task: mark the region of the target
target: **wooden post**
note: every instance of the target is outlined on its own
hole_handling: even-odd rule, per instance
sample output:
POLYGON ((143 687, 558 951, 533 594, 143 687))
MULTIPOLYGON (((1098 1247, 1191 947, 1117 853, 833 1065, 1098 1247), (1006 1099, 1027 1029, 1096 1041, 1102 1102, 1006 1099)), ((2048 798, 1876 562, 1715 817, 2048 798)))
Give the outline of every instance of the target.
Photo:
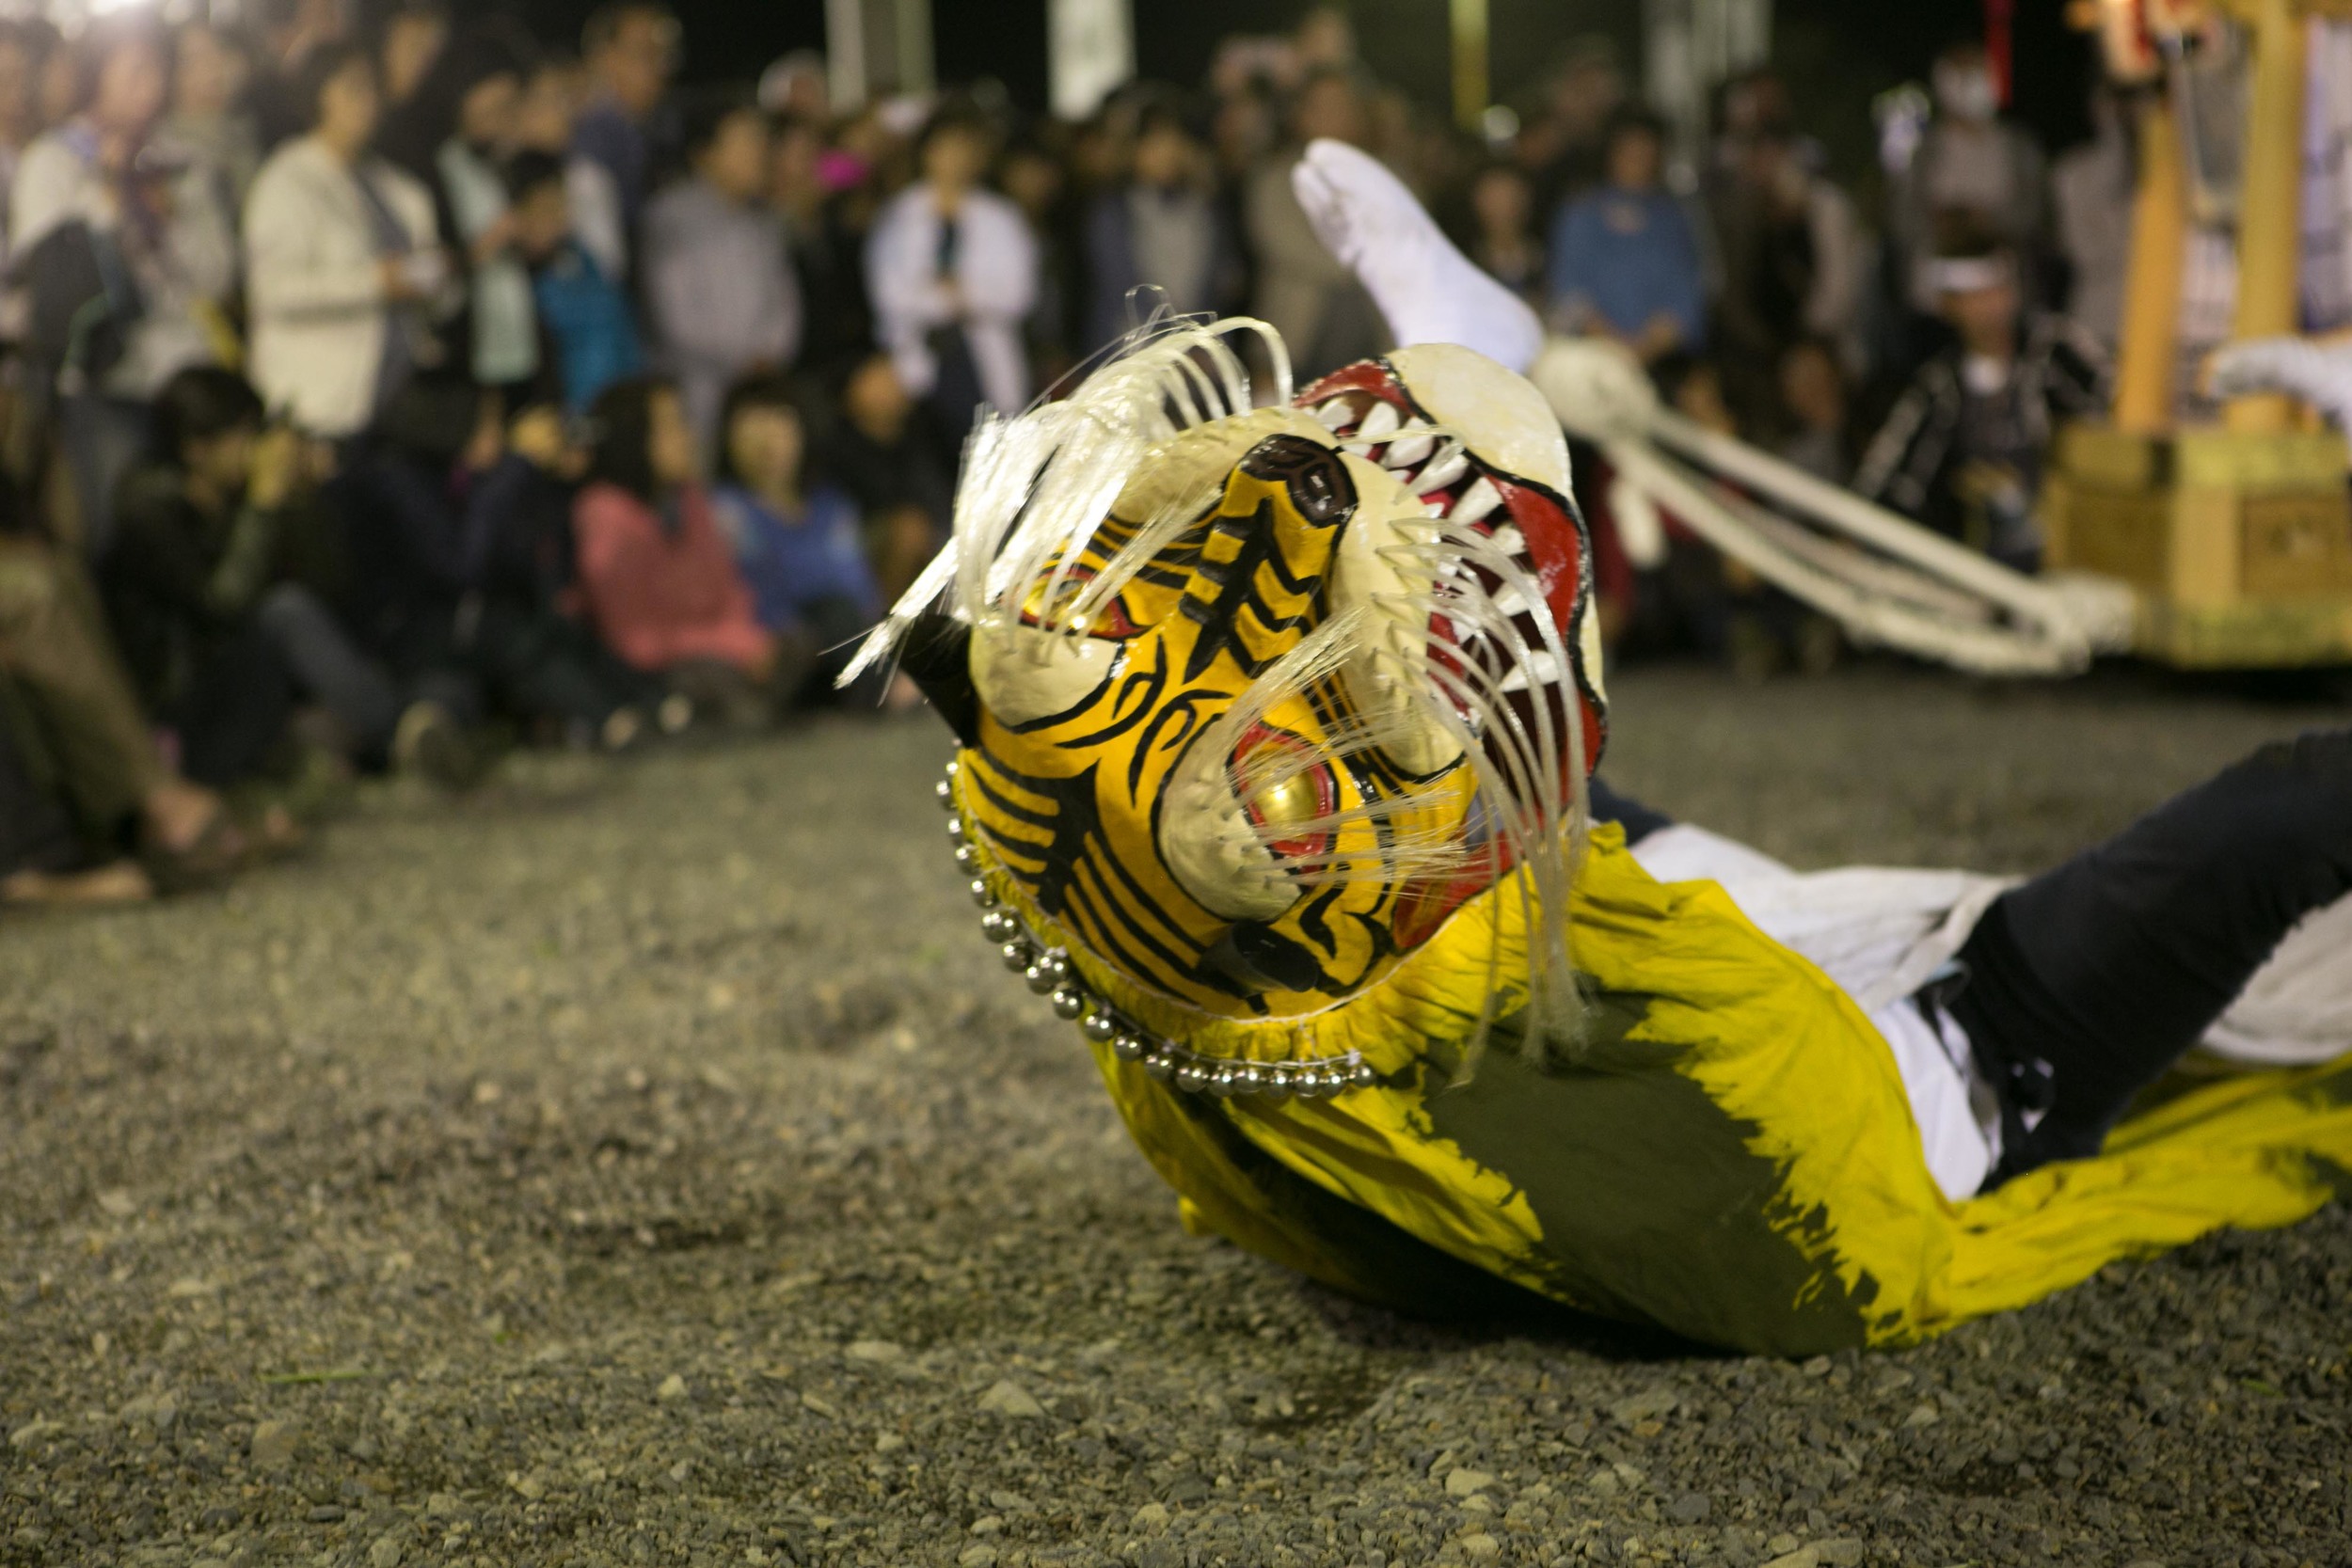
POLYGON ((1489 101, 1489 35, 1487 0, 1449 0, 1453 99, 1457 125, 1466 132, 1479 134, 1489 101))
POLYGON ((2186 198, 2179 129, 2171 103, 2158 92, 2141 107, 2137 126, 2139 166, 2134 206, 2113 419, 2120 429, 2140 435, 2160 435, 2170 427, 2173 414, 2178 333, 2186 238, 2186 198))
MULTIPOLYGON (((2233 333, 2238 340, 2293 334, 2299 327, 2298 262, 2300 247, 2299 204, 2306 68, 2306 24, 2294 0, 2254 0, 2254 61, 2249 93, 2239 229, 2238 290, 2233 333)), ((2279 394, 2233 401, 2227 411, 2227 426, 2234 432, 2275 433, 2294 428, 2290 400, 2279 394)))

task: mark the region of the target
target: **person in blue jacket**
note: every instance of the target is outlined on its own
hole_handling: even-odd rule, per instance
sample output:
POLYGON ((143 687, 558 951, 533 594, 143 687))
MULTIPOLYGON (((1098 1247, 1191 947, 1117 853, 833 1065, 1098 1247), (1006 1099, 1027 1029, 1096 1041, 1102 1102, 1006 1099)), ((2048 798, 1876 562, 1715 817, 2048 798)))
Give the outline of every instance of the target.
POLYGON ((1705 346, 1705 291, 1699 243, 1681 202, 1662 185, 1663 124, 1645 109, 1627 108, 1613 116, 1604 143, 1605 183, 1565 206, 1553 225, 1548 279, 1555 322, 1573 332, 1609 336, 1625 343, 1646 365, 1677 351, 1696 352, 1705 346))
POLYGON ((548 152, 525 151, 515 157, 507 174, 517 250, 531 269, 534 300, 542 328, 551 343, 564 407, 573 415, 583 414, 606 388, 643 372, 644 356, 627 296, 577 238, 571 219, 564 161, 548 152))
POLYGON ((736 382, 723 406, 720 483, 712 494, 717 522, 730 543, 761 625, 782 638, 800 640, 818 657, 802 696, 811 702, 821 700, 851 652, 853 641, 881 615, 881 595, 868 562, 858 506, 844 490, 829 483, 807 483, 803 470, 808 440, 800 404, 785 376, 759 372, 736 382))

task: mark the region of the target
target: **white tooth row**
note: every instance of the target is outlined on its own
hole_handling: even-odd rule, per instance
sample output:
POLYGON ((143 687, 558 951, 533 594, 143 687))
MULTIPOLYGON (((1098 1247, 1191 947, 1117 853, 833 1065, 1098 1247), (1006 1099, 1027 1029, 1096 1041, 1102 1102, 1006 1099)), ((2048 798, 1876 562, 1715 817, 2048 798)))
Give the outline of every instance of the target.
MULTIPOLYGON (((1351 432, 1347 428, 1356 416, 1350 399, 1341 395, 1317 405, 1313 416, 1329 431, 1348 434, 1343 449, 1365 457, 1379 448, 1382 466, 1395 473, 1424 500, 1427 516, 1466 524, 1483 520, 1501 507, 1502 498, 1491 480, 1481 475, 1447 507, 1440 494, 1470 471, 1468 451, 1460 442, 1449 440, 1441 450, 1424 420, 1404 420, 1391 404, 1376 400, 1351 432)), ((1550 652, 1537 649, 1506 674, 1500 686, 1503 692, 1524 691, 1533 680, 1548 684, 1559 681, 1563 670, 1550 652)), ((1490 540, 1506 556, 1524 559, 1525 540, 1516 525, 1506 522, 1491 530, 1490 540)), ((1528 601, 1517 586, 1504 585, 1493 599, 1495 609, 1514 619, 1529 610, 1528 601)), ((1453 570, 1441 568, 1441 576, 1454 576, 1453 570)))
POLYGON ((1468 453, 1461 442, 1449 440, 1440 449, 1436 432, 1421 418, 1404 419, 1392 404, 1375 401, 1351 431, 1347 427, 1355 416, 1348 397, 1334 397, 1318 405, 1313 416, 1328 430, 1348 435, 1343 449, 1360 456, 1371 456, 1377 449, 1382 466, 1397 475, 1425 502, 1429 516, 1473 523, 1496 510, 1502 502, 1498 489, 1483 475, 1459 496, 1450 509, 1430 499, 1461 480, 1470 470, 1468 453))

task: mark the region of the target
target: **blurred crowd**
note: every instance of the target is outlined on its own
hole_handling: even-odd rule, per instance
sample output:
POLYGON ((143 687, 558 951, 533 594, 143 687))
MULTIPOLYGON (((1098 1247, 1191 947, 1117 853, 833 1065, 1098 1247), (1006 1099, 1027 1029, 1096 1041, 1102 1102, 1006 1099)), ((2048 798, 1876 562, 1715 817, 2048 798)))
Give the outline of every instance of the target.
MULTIPOLYGON (((1022 116, 988 88, 834 110, 819 57, 789 55, 740 87, 680 87, 680 24, 658 0, 612 0, 562 43, 431 0, 356 16, 342 0, 269 0, 239 28, 116 11, 69 40, 39 23, 0 26, 0 895, 24 901, 125 898, 212 878, 301 841, 307 806, 356 772, 409 771, 463 788, 499 748, 525 743, 624 752, 690 731, 763 727, 817 705, 888 714, 915 699, 892 680, 834 691, 850 646, 945 540, 960 444, 982 406, 1017 411, 1155 310, 1254 314, 1280 329, 1301 379, 1391 346, 1372 301, 1314 238, 1287 176, 1306 142, 1330 136, 1372 150, 1419 191, 1471 257, 1563 330, 1620 340, 1677 407, 2020 565, 2033 564, 2032 499, 2050 422, 2097 406, 2117 311, 2131 172, 2110 131, 2057 167, 2009 121, 1983 51, 1960 45, 1937 62, 1931 111, 1891 120, 1863 197, 1834 180, 1776 77, 1757 71, 1724 85, 1711 143, 1677 150, 1605 40, 1569 47, 1518 106, 1469 135, 1365 71, 1343 11, 1319 8, 1291 34, 1231 40, 1197 87, 1131 83, 1081 124, 1022 116)), ((1757 667, 1834 657, 1835 640, 1653 515, 1614 504, 1606 468, 1583 452, 1579 483, 1598 539, 1610 633, 1627 648, 1693 646, 1757 667)))

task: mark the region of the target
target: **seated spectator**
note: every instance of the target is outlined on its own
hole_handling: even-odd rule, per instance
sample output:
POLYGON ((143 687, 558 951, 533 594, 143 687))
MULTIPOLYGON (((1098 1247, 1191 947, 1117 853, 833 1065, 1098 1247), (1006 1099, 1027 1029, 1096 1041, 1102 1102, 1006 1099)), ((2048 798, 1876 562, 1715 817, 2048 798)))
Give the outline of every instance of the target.
POLYGON ((921 178, 884 205, 869 236, 866 265, 878 338, 892 355, 903 386, 933 406, 944 436, 960 446, 982 403, 1010 416, 1027 405, 1031 384, 1022 328, 1038 297, 1040 260, 1036 242, 1016 205, 978 184, 988 162, 989 139, 981 122, 952 109, 933 118, 917 144, 921 178))
POLYGON ((39 367, 38 384, 65 388, 59 413, 84 550, 95 561, 108 546, 110 503, 121 474, 146 444, 146 404, 175 371, 218 359, 225 304, 236 272, 232 224, 215 173, 153 135, 166 103, 167 61, 161 31, 141 19, 109 18, 86 38, 86 99, 72 119, 40 136, 26 150, 10 184, 11 261, 30 304, 24 349, 39 367))
POLYGON ((850 369, 839 387, 840 417, 823 453, 822 468, 850 493, 865 519, 868 551, 885 602, 896 602, 946 538, 952 512, 953 479, 940 452, 942 441, 928 422, 929 410, 916 403, 898 375, 894 356, 875 352, 850 369))
POLYGON ((1092 286, 1084 349, 1090 353, 1117 340, 1133 325, 1128 300, 1130 291, 1148 285, 1159 291, 1156 298, 1137 300, 1145 314, 1162 302, 1178 314, 1219 313, 1234 302, 1239 283, 1239 256, 1209 183, 1207 153, 1172 107, 1161 105, 1145 112, 1137 133, 1129 182, 1097 196, 1087 227, 1087 264, 1092 286))
POLYGON ((597 402, 592 418, 597 430, 586 485, 574 504, 573 522, 580 594, 590 623, 611 650, 638 671, 666 675, 682 692, 739 721, 756 721, 768 706, 768 689, 795 690, 807 664, 783 669, 777 637, 758 624, 754 602, 700 482, 698 449, 675 388, 665 380, 642 378, 610 388, 597 402))
POLYGON ((570 184, 564 161, 542 151, 525 151, 509 166, 506 182, 513 194, 514 251, 530 269, 538 323, 549 344, 565 407, 576 415, 584 414, 607 387, 643 372, 643 356, 632 313, 622 291, 575 233, 570 214, 570 184))
POLYGON ((2017 257, 1992 230, 1957 215, 1946 222, 1947 237, 1932 275, 1941 313, 1958 340, 1921 366, 1866 450, 1852 486, 1860 493, 2023 571, 2037 568, 2042 545, 2034 514, 2046 448, 2060 419, 2095 416, 2107 405, 2107 366, 2095 341, 2063 316, 2025 312, 2017 257))
POLYGON ((296 701, 321 704, 336 721, 345 754, 366 766, 382 766, 389 758, 401 709, 388 673, 354 646, 319 593, 328 575, 324 536, 306 474, 303 440, 290 428, 264 429, 264 408, 251 386, 230 370, 198 366, 174 376, 155 401, 153 455, 124 477, 117 500, 119 541, 104 565, 103 582, 109 617, 142 701, 178 737, 183 766, 193 779, 220 786, 258 773, 280 739, 296 701))
POLYGON ((225 221, 239 211, 261 164, 262 149, 254 117, 241 105, 245 87, 250 72, 250 62, 236 36, 211 23, 192 21, 182 24, 175 32, 170 112, 162 124, 162 135, 171 145, 194 154, 219 186, 221 214, 225 221))
POLYGON ((0 902, 121 901, 220 876, 241 863, 250 847, 217 793, 183 778, 160 754, 112 644, 93 593, 77 562, 22 533, 0 532, 0 719, 8 758, 0 821, 0 902), (135 848, 145 867, 125 860, 125 847, 135 848))
POLYGON ((257 178, 245 215, 251 375, 269 407, 286 409, 297 424, 314 435, 341 438, 358 433, 428 352, 427 315, 449 306, 450 270, 439 242, 432 197, 421 184, 367 151, 379 113, 375 72, 370 55, 354 46, 333 45, 314 52, 305 79, 304 103, 313 115, 310 132, 274 152, 257 178))
POLYGON ((1609 336, 1624 343, 1647 366, 1677 351, 1695 352, 1704 345, 1704 286, 1698 244, 1680 203, 1661 182, 1664 144, 1663 124, 1645 110, 1625 109, 1613 116, 1605 142, 1605 183, 1565 206, 1552 229, 1549 275, 1555 313, 1568 330, 1609 336))
MULTIPOLYGON (((420 375, 400 392, 336 484, 350 521, 354 621, 420 694, 462 724, 501 713, 575 743, 619 749, 632 744, 660 708, 666 690, 613 659, 596 640, 564 612, 574 588, 566 483, 561 474, 571 466, 557 416, 548 408, 526 409, 508 428, 499 397, 447 371, 420 375)), ((674 729, 685 715, 664 715, 674 729)))
POLYGON ((755 103, 721 96, 698 103, 688 123, 689 177, 665 190, 645 210, 644 275, 654 349, 675 385, 689 425, 705 452, 713 451, 725 388, 747 371, 787 367, 797 348, 802 325, 801 299, 780 224, 759 205, 768 188, 770 146, 766 122, 755 103))
POLYGON ((516 406, 521 406, 539 370, 538 339, 530 272, 516 251, 511 195, 502 167, 511 145, 523 84, 521 44, 492 25, 462 39, 449 50, 437 69, 429 95, 447 106, 448 133, 432 153, 431 166, 453 225, 452 243, 463 248, 468 282, 468 333, 471 375, 478 384, 505 389, 516 406))
POLYGON ((1786 461, 1832 484, 1844 484, 1851 468, 1848 389, 1836 348, 1826 339, 1801 338, 1781 354, 1776 369, 1783 433, 1777 453, 1786 461))
POLYGON ((748 378, 729 390, 723 427, 721 483, 713 494, 713 511, 753 596, 755 612, 761 626, 823 652, 800 700, 824 696, 829 678, 847 663, 854 638, 877 620, 882 605, 865 554, 856 503, 834 483, 804 483, 805 429, 797 402, 784 379, 771 374, 748 378))

